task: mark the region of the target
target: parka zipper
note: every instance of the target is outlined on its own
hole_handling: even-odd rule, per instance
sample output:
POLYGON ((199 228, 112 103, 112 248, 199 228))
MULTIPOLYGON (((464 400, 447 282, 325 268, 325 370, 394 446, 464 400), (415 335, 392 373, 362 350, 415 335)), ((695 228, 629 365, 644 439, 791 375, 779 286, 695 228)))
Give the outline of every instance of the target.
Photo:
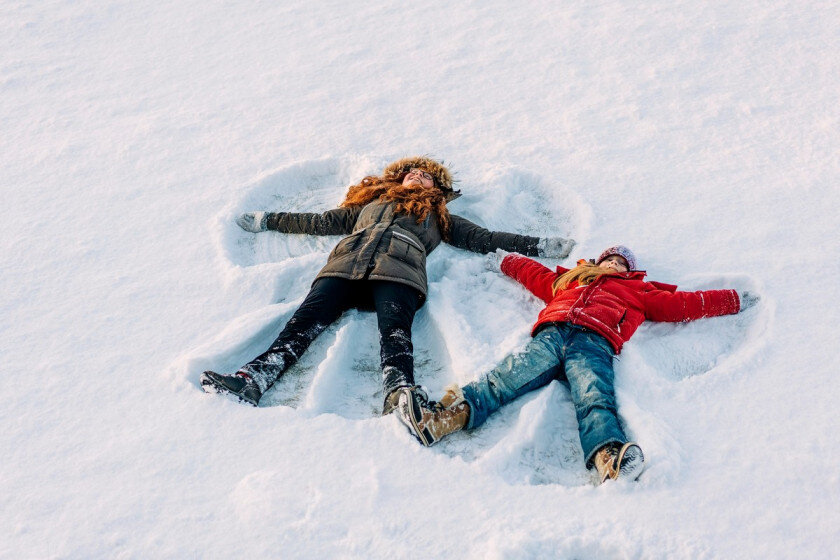
POLYGON ((396 231, 392 231, 392 235, 397 237, 403 240, 425 253, 425 248, 421 246, 415 241, 406 235, 396 231))

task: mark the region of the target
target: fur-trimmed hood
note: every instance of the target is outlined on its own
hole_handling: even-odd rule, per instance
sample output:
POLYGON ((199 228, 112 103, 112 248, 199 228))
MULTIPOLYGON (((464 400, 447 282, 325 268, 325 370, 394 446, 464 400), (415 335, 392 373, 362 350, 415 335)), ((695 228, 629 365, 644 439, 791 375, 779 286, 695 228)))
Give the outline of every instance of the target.
POLYGON ((448 169, 441 163, 427 157, 421 156, 414 156, 401 159, 391 163, 383 169, 382 178, 388 180, 396 180, 402 175, 406 173, 413 168, 423 169, 433 175, 436 185, 446 193, 447 202, 453 200, 461 195, 460 191, 454 190, 452 176, 448 169))

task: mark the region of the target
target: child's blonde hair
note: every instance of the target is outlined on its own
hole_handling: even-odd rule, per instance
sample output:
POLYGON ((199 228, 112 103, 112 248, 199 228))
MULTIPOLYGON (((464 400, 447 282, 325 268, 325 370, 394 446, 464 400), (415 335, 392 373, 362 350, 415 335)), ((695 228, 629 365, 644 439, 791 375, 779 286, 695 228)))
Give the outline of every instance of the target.
POLYGON ((593 262, 582 259, 578 261, 577 266, 558 277, 552 284, 552 294, 555 295, 557 291, 566 289, 573 283, 577 282, 578 285, 583 286, 589 285, 596 279, 605 274, 613 274, 613 271, 599 266, 593 262))

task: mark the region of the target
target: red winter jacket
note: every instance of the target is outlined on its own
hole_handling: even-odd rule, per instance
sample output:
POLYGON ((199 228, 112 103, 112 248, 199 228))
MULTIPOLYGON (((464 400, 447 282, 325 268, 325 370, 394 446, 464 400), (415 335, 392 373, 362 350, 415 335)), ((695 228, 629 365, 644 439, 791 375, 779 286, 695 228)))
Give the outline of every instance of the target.
POLYGON ((715 290, 691 292, 675 291, 678 286, 644 281, 644 271, 604 274, 587 286, 579 286, 576 282, 552 295, 552 283, 561 275, 569 270, 558 266, 556 272, 533 260, 518 254, 508 254, 501 263, 502 272, 518 281, 536 296, 548 304, 540 313, 532 331, 532 337, 541 325, 553 322, 567 322, 593 330, 607 339, 618 354, 624 344, 645 320, 676 322, 684 322, 706 317, 739 313, 740 301, 736 290, 715 290))

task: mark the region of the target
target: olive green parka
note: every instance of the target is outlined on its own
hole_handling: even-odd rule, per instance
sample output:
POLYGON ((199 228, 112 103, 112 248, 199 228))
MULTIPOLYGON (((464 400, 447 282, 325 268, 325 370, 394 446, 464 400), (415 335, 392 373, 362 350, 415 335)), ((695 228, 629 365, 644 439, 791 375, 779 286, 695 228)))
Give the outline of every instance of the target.
MULTIPOLYGON (((422 294, 424 301, 427 291, 426 257, 444 240, 434 211, 419 224, 415 215, 395 212, 396 203, 375 201, 361 207, 331 209, 323 213, 269 213, 267 217, 267 229, 285 233, 319 235, 346 235, 330 253, 327 263, 315 278, 337 277, 355 280, 366 279, 392 281, 412 286, 422 294)), ((451 223, 448 242, 456 247, 479 253, 494 252, 497 248, 530 256, 537 256, 537 237, 488 230, 460 216, 450 214, 451 223)))

